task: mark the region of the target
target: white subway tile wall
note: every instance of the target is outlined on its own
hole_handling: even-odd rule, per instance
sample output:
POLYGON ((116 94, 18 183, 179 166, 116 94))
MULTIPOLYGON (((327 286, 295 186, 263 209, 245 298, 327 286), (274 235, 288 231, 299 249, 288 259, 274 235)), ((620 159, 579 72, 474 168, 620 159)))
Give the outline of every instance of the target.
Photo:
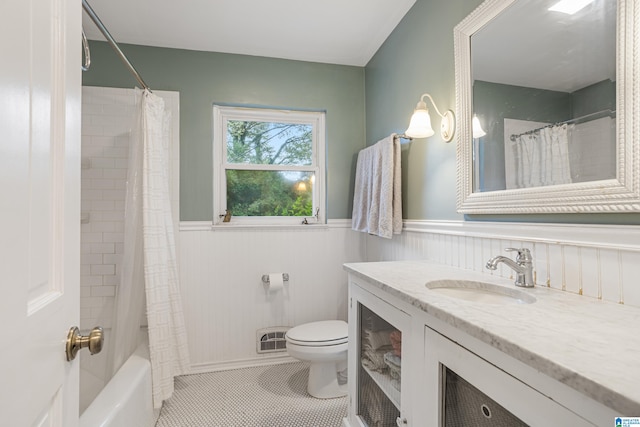
POLYGON ((88 329, 100 324, 103 328, 110 328, 112 324, 114 298, 119 281, 119 275, 122 258, 124 223, 124 210, 129 144, 129 134, 134 120, 135 106, 135 96, 133 90, 127 89, 84 87, 82 105, 82 161, 81 206, 83 222, 81 226, 81 329, 88 329))
MULTIPOLYGON (((106 342, 110 341, 115 296, 119 280, 118 274, 122 258, 124 223, 124 207, 128 154, 129 133, 134 120, 135 95, 131 89, 83 87, 82 99, 81 186, 81 256, 80 329, 87 330, 99 325, 105 328, 106 342), (120 161, 125 168, 116 167, 116 160, 120 161)), ((89 358, 88 353, 80 355, 81 370, 80 381, 80 412, 84 411, 102 389, 110 376, 107 370, 107 351, 89 358)))
MULTIPOLYGON (((105 329, 105 349, 111 345, 111 331, 115 298, 120 282, 120 273, 124 244, 124 213, 129 147, 129 135, 136 116, 135 89, 83 87, 82 113, 81 242, 80 329, 87 330, 99 325, 105 329)), ((87 407, 111 376, 107 359, 108 351, 102 351, 99 355, 80 354, 81 373, 80 378, 80 408, 81 412, 87 407)), ((172 131, 170 175, 172 181, 173 209, 177 222, 178 204, 177 196, 179 113, 179 96, 178 92, 153 91, 165 100, 165 106, 172 113, 171 127, 172 131)))

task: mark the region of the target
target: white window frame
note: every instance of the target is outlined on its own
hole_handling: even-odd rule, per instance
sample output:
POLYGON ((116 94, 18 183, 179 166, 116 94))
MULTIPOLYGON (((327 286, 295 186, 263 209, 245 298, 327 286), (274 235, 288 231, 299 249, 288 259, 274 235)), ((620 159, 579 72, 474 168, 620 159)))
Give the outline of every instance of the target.
POLYGON ((213 110, 213 216, 213 226, 256 225, 295 225, 324 224, 326 205, 325 157, 326 147, 325 113, 316 111, 301 111, 214 105, 213 110), (223 218, 227 208, 227 194, 226 169, 278 171, 284 170, 314 172, 315 176, 312 198, 313 214, 318 214, 310 217, 286 216, 232 216, 230 222, 224 223, 223 218), (311 165, 305 166, 261 164, 235 164, 227 163, 227 157, 226 130, 228 121, 253 121, 285 123, 307 124, 312 126, 312 158, 311 165), (307 224, 302 224, 305 219, 307 224))

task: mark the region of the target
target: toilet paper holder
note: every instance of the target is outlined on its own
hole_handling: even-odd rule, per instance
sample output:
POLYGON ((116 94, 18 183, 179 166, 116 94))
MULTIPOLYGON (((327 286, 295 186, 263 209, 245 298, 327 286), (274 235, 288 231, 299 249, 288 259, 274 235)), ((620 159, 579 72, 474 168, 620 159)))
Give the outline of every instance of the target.
MULTIPOLYGON (((268 273, 264 275, 262 275, 262 281, 263 283, 268 285, 270 282, 268 273)), ((289 281, 289 275, 288 273, 283 273, 282 275, 284 283, 285 282, 289 281)))

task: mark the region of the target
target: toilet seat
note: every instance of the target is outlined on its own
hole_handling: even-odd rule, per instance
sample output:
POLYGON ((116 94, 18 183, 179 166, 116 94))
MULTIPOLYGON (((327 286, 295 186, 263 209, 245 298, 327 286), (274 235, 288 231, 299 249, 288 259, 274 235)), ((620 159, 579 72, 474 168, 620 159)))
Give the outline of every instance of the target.
POLYGON ((335 346, 347 343, 348 339, 348 327, 346 322, 337 320, 332 320, 328 321, 323 321, 313 322, 297 326, 288 330, 285 335, 286 342, 296 345, 311 347, 320 347, 335 346))
POLYGON ((344 338, 339 340, 323 341, 306 341, 294 340, 290 338, 286 340, 290 344, 309 347, 328 347, 335 346, 348 343, 348 338, 344 338))

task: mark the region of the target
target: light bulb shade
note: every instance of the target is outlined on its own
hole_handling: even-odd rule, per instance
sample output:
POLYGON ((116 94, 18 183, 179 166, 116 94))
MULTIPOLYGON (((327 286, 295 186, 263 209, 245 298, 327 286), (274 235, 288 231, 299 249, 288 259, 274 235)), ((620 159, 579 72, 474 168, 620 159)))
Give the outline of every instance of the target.
POLYGON ((486 135, 486 133, 482 128, 479 120, 477 116, 475 114, 472 119, 472 137, 475 139, 480 138, 486 135))
POLYGON ((434 135, 434 131, 431 125, 431 121, 430 116, 427 109, 416 109, 412 115, 408 129, 405 132, 406 135, 412 138, 426 138, 434 135))

